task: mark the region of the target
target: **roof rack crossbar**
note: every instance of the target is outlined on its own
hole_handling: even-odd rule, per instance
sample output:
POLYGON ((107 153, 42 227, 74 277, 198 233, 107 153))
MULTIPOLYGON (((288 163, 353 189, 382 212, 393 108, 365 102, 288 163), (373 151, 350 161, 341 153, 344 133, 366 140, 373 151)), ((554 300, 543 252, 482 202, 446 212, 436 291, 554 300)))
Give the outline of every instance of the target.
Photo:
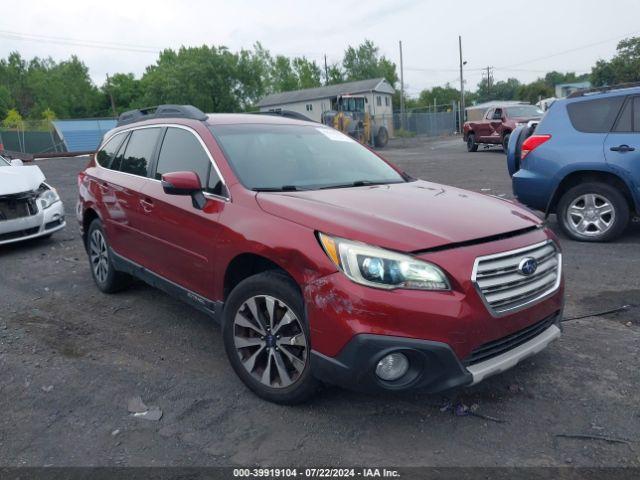
POLYGON ((567 98, 575 98, 583 96, 587 94, 596 93, 605 93, 610 91, 629 88, 636 87, 640 86, 640 82, 628 82, 609 86, 596 87, 587 89, 581 89, 574 92, 568 95, 567 98))
POLYGON ((202 121, 207 120, 207 115, 197 108, 191 105, 177 105, 167 104, 150 107, 147 107, 123 112, 118 119, 117 126, 120 126, 144 120, 158 118, 185 118, 202 121))

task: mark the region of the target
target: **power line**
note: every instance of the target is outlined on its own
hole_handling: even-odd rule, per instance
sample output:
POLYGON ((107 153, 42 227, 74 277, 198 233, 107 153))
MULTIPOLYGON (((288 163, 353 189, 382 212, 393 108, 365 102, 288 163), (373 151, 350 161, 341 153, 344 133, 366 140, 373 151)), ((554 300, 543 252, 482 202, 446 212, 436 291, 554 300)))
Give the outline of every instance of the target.
POLYGON ((66 37, 62 37, 33 34, 28 34, 9 31, 4 30, 0 30, 0 37, 5 38, 22 41, 28 41, 40 43, 52 43, 66 45, 122 51, 128 51, 142 53, 152 53, 156 54, 161 52, 161 48, 157 47, 110 42, 77 39, 66 37))
POLYGON ((624 38, 636 35, 640 33, 640 32, 632 32, 622 35, 618 36, 604 40, 580 46, 567 50, 548 55, 546 56, 533 59, 502 67, 496 68, 499 70, 503 70, 524 65, 542 60, 544 60, 580 50, 588 48, 624 38))

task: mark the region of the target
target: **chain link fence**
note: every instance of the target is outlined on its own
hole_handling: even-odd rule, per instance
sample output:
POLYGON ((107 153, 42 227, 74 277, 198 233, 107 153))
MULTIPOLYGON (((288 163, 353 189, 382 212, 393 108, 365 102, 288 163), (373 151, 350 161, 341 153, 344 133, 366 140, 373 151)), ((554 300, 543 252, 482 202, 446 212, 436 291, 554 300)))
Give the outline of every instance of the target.
POLYGON ((51 123, 46 121, 21 121, 20 124, 12 128, 0 127, 0 144, 2 149, 6 151, 12 152, 33 154, 38 153, 49 153, 62 152, 66 151, 66 146, 51 123))

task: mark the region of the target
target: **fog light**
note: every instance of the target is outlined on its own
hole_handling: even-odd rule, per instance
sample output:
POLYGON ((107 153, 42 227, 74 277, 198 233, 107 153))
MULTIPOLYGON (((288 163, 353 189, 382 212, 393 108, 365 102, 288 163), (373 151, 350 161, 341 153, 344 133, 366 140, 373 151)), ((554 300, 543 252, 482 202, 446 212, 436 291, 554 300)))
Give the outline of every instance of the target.
POLYGON ((401 353, 392 353, 382 358, 378 363, 375 371, 377 376, 381 379, 387 381, 393 381, 398 379, 405 375, 409 368, 409 362, 406 356, 401 353))

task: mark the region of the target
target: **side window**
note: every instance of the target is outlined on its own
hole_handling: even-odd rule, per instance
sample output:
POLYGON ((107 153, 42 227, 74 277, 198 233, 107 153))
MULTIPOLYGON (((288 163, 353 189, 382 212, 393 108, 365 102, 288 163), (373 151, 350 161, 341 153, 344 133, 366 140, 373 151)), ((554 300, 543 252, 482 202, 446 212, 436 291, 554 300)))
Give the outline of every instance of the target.
POLYGON ((178 171, 192 171, 198 174, 204 189, 205 187, 211 166, 211 162, 207 154, 198 140, 190 131, 178 128, 168 128, 162 143, 155 175, 156 179, 160 180, 163 174, 178 171))
POLYGON ((492 119, 493 115, 494 109, 489 109, 486 114, 485 117, 487 119, 492 119))
POLYGON ((377 96, 376 101, 377 106, 382 106, 382 101, 381 96, 377 96))
POLYGON ((206 190, 211 193, 218 195, 223 195, 223 186, 222 181, 220 177, 214 168, 211 167, 209 177, 207 182, 207 186, 206 190))
POLYGON ((630 99, 626 102, 614 129, 615 132, 633 132, 632 119, 633 101, 634 100, 630 99))
POLYGON ((625 99, 625 96, 619 96, 592 100, 574 102, 567 105, 567 109, 572 125, 576 130, 587 133, 607 133, 611 130, 616 118, 625 99))
POLYGON ((126 136, 126 132, 121 132, 112 137, 96 154, 96 160, 99 165, 105 168, 110 168, 112 161, 126 136))
POLYGON ((494 119, 492 120, 501 120, 502 116, 502 109, 498 109, 500 108, 496 109, 495 110, 495 111, 492 118, 494 119))
POLYGON ((390 104, 390 98, 387 96, 385 96, 385 106, 389 106, 390 104))
POLYGON ((118 156, 119 164, 119 170, 122 172, 142 176, 147 176, 149 164, 155 148, 161 128, 143 128, 132 132, 122 157, 118 156))

